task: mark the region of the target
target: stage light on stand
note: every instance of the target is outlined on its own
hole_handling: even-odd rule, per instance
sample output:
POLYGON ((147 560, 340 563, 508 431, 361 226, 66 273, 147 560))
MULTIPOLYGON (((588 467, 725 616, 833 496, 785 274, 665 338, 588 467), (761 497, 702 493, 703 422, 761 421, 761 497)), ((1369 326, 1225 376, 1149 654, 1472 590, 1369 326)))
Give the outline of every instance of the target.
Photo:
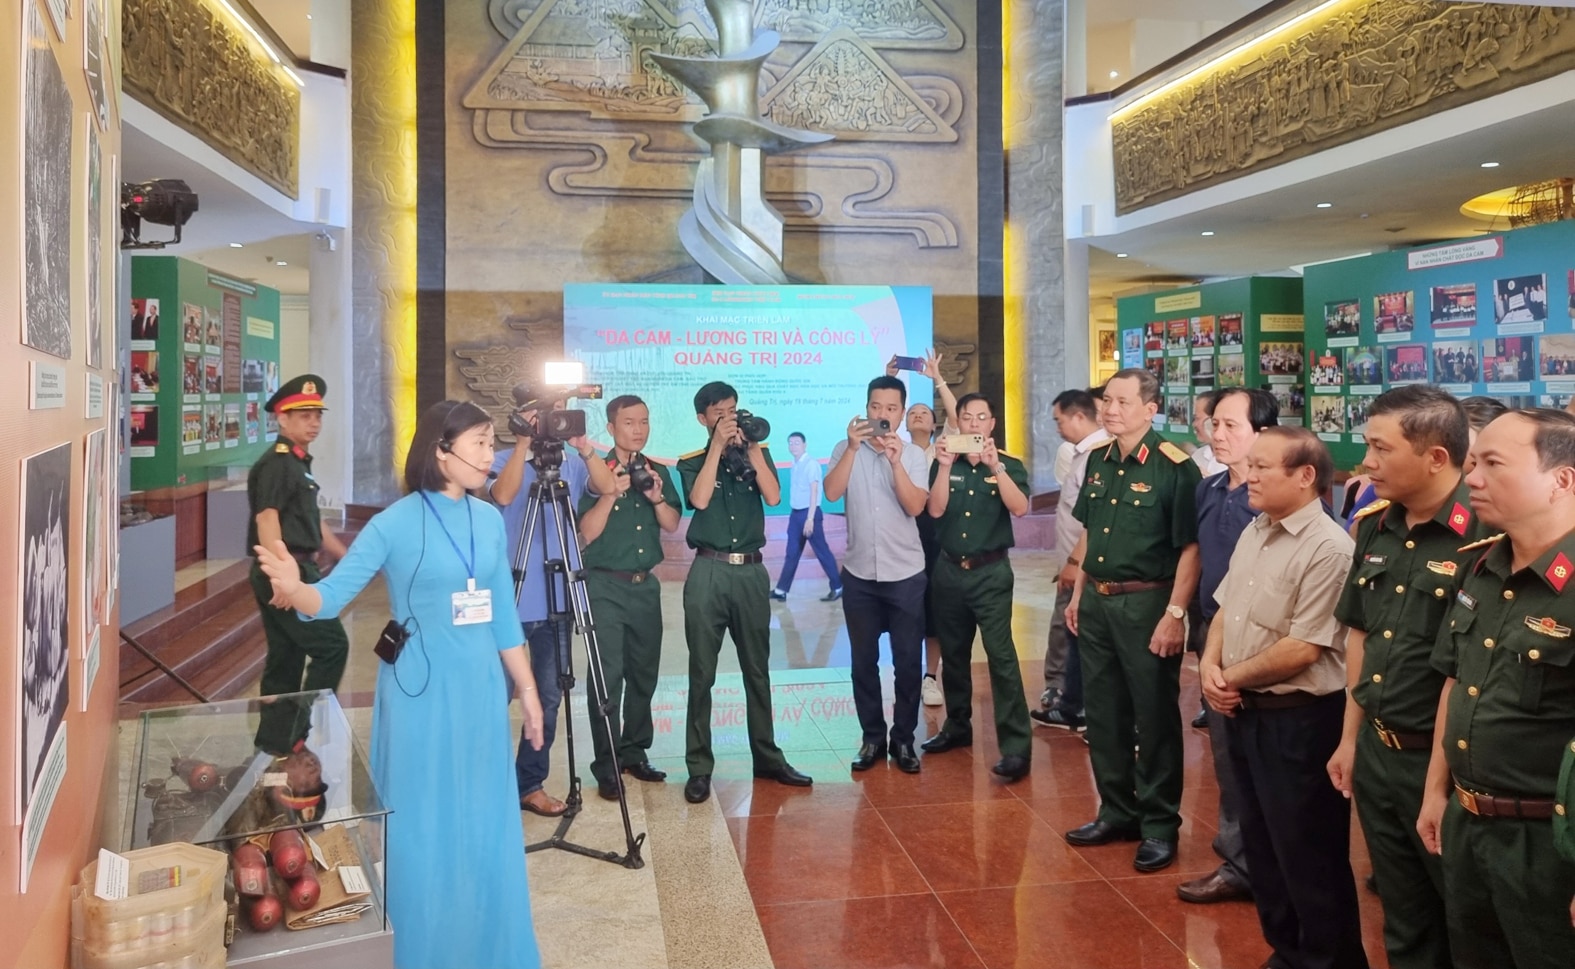
POLYGON ((154 179, 139 184, 123 183, 121 190, 121 205, 122 249, 161 249, 170 244, 180 244, 182 236, 182 227, 199 208, 199 197, 185 181, 178 179, 154 179), (143 221, 154 224, 174 227, 174 240, 144 241, 139 238, 143 221))

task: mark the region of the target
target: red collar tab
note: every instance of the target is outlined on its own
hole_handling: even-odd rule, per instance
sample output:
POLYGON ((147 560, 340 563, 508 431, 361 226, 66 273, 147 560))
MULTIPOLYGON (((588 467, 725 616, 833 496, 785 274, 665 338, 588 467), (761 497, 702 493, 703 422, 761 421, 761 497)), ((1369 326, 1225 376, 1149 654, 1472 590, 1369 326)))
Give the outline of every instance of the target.
POLYGON ((1456 502, 1453 507, 1448 523, 1450 528, 1463 538, 1467 531, 1470 519, 1470 512, 1462 503, 1456 502))
POLYGON ((1145 464, 1149 454, 1149 450, 1147 444, 1142 444, 1136 453, 1136 457, 1140 464, 1145 464))
POLYGON ((298 445, 296 445, 291 447, 291 453, 299 459, 305 460, 307 456, 305 449, 298 445))
POLYGON ((1545 579, 1561 594, 1575 569, 1575 564, 1560 551, 1553 560, 1550 566, 1544 574, 1545 579))

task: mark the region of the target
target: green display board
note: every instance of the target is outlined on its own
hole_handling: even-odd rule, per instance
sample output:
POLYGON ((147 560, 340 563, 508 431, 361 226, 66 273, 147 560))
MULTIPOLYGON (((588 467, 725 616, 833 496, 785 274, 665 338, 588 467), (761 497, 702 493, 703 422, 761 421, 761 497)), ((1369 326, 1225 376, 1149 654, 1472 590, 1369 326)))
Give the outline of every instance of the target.
POLYGON ((1353 468, 1362 460, 1367 401, 1387 389, 1405 383, 1433 381, 1461 397, 1487 394, 1514 406, 1564 406, 1575 392, 1575 340, 1570 312, 1575 300, 1575 222, 1563 222, 1307 267, 1303 287, 1310 375, 1308 425, 1329 443, 1338 467, 1353 468))
POLYGON ((1120 299, 1116 308, 1122 367, 1148 367, 1161 381, 1165 397, 1154 427, 1175 441, 1192 441, 1190 424, 1194 398, 1202 391, 1231 386, 1268 387, 1280 401, 1282 423, 1302 424, 1306 401, 1302 279, 1278 277, 1251 277, 1120 299))
POLYGON ((225 477, 229 468, 251 465, 261 453, 276 428, 261 406, 279 385, 280 303, 278 291, 216 273, 194 262, 172 256, 145 256, 132 259, 129 394, 131 437, 131 485, 134 490, 151 490, 225 477))

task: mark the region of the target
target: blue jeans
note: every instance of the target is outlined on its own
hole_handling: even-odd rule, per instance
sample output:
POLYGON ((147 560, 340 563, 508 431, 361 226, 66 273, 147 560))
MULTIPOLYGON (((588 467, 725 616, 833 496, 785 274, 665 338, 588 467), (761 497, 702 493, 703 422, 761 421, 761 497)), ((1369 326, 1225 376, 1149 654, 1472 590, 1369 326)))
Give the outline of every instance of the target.
MULTIPOLYGON (((787 551, 782 572, 775 589, 785 593, 790 590, 805 543, 803 529, 809 518, 810 509, 792 509, 787 529, 787 551)), ((829 579, 831 590, 835 592, 842 588, 835 559, 827 544, 823 529, 823 513, 817 506, 814 510, 814 530, 808 540, 822 569, 829 579)))
POLYGON ((522 731, 516 761, 516 771, 519 793, 522 797, 541 789, 549 773, 550 751, 555 737, 562 692, 559 677, 559 650, 568 648, 571 633, 568 621, 539 620, 524 623, 531 665, 543 714, 544 735, 541 750, 533 750, 522 731))

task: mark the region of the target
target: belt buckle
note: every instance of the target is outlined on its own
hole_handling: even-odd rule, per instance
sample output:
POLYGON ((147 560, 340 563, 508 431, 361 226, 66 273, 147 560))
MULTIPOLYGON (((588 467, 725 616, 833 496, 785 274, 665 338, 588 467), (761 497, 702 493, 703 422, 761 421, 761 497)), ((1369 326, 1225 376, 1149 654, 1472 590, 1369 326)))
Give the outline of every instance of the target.
POLYGON ((728 564, 736 566, 746 564, 746 553, 729 552, 726 556, 728 564))
POLYGON ((1394 749, 1401 749, 1401 744, 1397 734, 1393 731, 1385 727, 1380 720, 1374 719, 1372 723, 1382 743, 1387 747, 1394 749))
POLYGON ((1112 582, 1101 580, 1096 580, 1094 584, 1096 592, 1101 595, 1107 596, 1111 594, 1110 589, 1113 584, 1112 582))
POLYGON ((641 572, 636 572, 631 575, 630 582, 634 584, 642 583, 645 579, 647 573, 641 572))
POLYGON ((1456 787, 1456 798, 1463 808, 1474 815, 1481 816, 1476 794, 1458 785, 1456 787))

